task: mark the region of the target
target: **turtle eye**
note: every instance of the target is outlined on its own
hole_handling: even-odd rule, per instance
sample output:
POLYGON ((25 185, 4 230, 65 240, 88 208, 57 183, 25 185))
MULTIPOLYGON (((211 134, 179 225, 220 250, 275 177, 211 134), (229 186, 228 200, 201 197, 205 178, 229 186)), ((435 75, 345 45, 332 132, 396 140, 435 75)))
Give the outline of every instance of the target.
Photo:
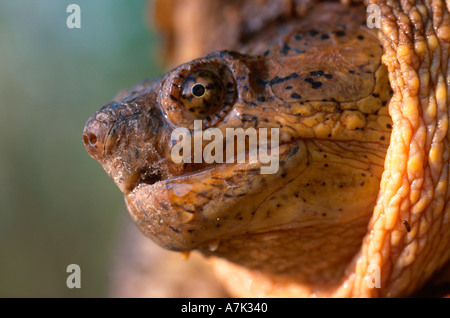
POLYGON ((199 119, 203 119, 216 113, 219 109, 224 96, 224 87, 222 81, 215 73, 208 71, 199 71, 191 74, 186 78, 182 86, 182 89, 180 97, 180 101, 185 109, 199 119))
POLYGON ((173 124, 191 129, 194 124, 194 120, 201 120, 203 128, 214 126, 218 122, 225 116, 232 107, 236 97, 235 82, 233 75, 224 62, 216 58, 196 60, 180 66, 168 74, 162 84, 162 89, 159 95, 159 102, 167 117, 173 124))

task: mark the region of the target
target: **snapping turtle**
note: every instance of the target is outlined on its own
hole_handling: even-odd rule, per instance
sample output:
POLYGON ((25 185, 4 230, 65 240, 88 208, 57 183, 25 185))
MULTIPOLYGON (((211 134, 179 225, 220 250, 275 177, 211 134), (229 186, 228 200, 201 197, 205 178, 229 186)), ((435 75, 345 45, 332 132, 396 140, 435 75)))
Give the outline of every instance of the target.
MULTIPOLYGON (((216 33, 205 40, 204 48, 213 47, 219 50, 178 66, 159 79, 145 81, 123 92, 93 115, 86 124, 83 135, 86 149, 104 168, 124 194, 129 211, 141 231, 165 248, 178 251, 198 250, 211 258, 225 286, 235 296, 297 296, 394 297, 410 295, 420 289, 449 259, 450 214, 449 199, 448 103, 450 20, 444 1, 372 1, 380 11, 381 29, 368 29, 363 5, 308 1, 279 1, 278 11, 264 1, 256 1, 258 6, 229 1, 221 14, 240 12, 238 27, 225 31, 218 44, 216 33), (261 174, 262 162, 214 162, 174 161, 172 152, 175 142, 171 135, 177 127, 193 133, 196 119, 202 129, 216 128, 225 133, 227 128, 278 129, 278 170, 271 174, 261 174)), ((208 139, 200 142, 201 154, 209 146, 208 139)))

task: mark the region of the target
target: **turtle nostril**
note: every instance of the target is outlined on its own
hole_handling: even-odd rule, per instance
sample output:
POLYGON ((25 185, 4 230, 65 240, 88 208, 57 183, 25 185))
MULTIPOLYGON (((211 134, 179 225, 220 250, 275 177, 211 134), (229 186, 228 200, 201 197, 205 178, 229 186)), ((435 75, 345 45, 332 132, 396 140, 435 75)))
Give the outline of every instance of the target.
POLYGON ((91 133, 87 134, 83 134, 83 140, 86 146, 94 146, 97 142, 97 136, 94 134, 91 133))
POLYGON ((92 145, 96 144, 97 140, 97 136, 93 134, 89 134, 89 143, 92 145))

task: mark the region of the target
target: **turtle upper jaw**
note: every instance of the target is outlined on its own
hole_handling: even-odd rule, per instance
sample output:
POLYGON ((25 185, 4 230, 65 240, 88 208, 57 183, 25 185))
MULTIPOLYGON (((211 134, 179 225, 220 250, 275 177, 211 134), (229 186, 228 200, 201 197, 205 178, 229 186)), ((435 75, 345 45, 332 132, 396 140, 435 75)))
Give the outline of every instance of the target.
POLYGON ((98 161, 123 193, 129 193, 140 183, 152 184, 162 179, 170 177, 173 172, 169 171, 165 163, 166 159, 162 150, 167 140, 164 128, 167 124, 155 102, 156 96, 161 79, 156 79, 142 82, 132 89, 121 92, 113 101, 100 109, 87 121, 83 131, 83 140, 85 148, 92 158, 98 161))

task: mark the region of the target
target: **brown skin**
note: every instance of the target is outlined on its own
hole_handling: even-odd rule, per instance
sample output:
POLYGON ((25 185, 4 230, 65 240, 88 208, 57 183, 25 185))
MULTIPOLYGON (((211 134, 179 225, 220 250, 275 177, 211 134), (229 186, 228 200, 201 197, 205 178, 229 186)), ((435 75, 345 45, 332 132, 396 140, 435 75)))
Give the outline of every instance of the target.
MULTIPOLYGON (((448 154, 447 119, 448 88, 443 85, 447 70, 448 56, 444 54, 450 32, 447 11, 434 10, 435 38, 433 28, 426 28, 426 38, 419 24, 412 27, 417 37, 415 46, 403 35, 408 29, 397 3, 382 4, 382 37, 385 67, 381 62, 382 49, 375 33, 360 25, 365 19, 363 8, 331 4, 318 4, 305 17, 272 24, 259 33, 253 30, 237 52, 220 51, 177 67, 160 80, 142 83, 133 90, 122 93, 114 102, 103 107, 87 122, 84 133, 85 145, 91 156, 98 160, 124 193, 130 213, 142 232, 167 249, 182 251, 197 249, 213 257, 225 285, 238 296, 405 296, 415 291, 448 260, 449 213, 448 208, 448 154), (202 119, 204 128, 213 126, 224 130, 228 127, 280 128, 280 170, 274 175, 259 174, 260 164, 176 164, 170 160, 170 133, 178 126, 191 128, 194 118, 202 119), (189 75, 195 82, 216 83, 206 96, 191 102, 183 88, 190 86, 189 75), (382 288, 369 288, 364 279, 373 263, 381 269, 382 288), (425 69, 434 76, 433 85, 425 81, 425 69), (438 109, 432 113, 427 103, 432 103, 437 98, 438 109), (425 126, 434 129, 427 142, 425 126), (416 77, 410 70, 421 70, 416 77)), ((415 11, 402 4, 413 20, 415 11)))

